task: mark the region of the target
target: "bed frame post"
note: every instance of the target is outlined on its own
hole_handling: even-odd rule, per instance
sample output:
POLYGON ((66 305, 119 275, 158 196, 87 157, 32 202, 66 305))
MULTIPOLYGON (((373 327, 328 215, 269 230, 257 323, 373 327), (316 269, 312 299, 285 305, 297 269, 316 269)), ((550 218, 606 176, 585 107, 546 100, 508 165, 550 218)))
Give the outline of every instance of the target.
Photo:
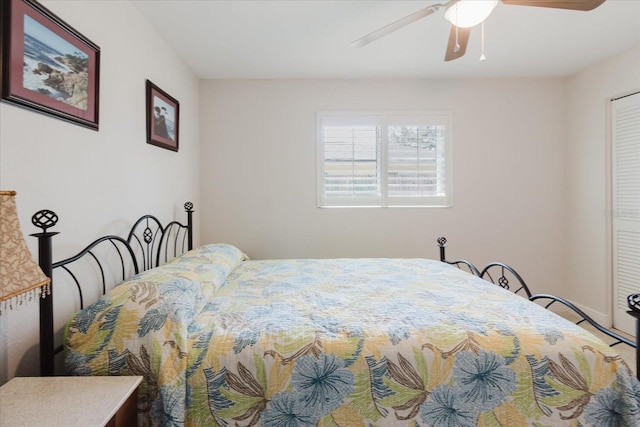
POLYGON ((635 318, 636 326, 636 376, 640 381, 640 293, 628 295, 627 302, 629 310, 627 313, 635 318))
POLYGON ((439 237, 437 240, 440 252, 440 261, 444 263, 446 259, 445 254, 445 250, 447 239, 444 237, 439 237))
POLYGON ((193 203, 187 201, 184 205, 185 210, 187 213, 187 230, 188 246, 188 250, 193 250, 193 222, 192 218, 193 214, 193 203))
POLYGON ((636 376, 640 381, 640 316, 635 319, 636 323, 636 376))
POLYGON ((30 234, 38 239, 38 249, 39 265, 45 275, 51 279, 49 293, 40 298, 40 331, 39 335, 40 341, 40 376, 52 376, 55 374, 54 341, 53 308, 52 247, 52 238, 58 232, 46 232, 47 228, 54 226, 57 222, 58 218, 54 211, 42 210, 35 213, 32 217, 32 224, 42 229, 40 233, 30 234))

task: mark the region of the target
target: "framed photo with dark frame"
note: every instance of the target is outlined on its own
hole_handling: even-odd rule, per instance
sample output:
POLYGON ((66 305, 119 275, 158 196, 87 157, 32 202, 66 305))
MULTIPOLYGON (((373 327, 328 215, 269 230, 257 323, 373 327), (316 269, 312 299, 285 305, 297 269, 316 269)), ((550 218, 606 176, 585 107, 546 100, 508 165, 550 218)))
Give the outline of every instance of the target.
POLYGON ((2 85, 1 97, 3 101, 77 124, 95 130, 99 128, 99 90, 100 48, 50 11, 34 0, 3 0, 1 4, 2 19, 1 44, 2 51, 0 68, 2 85))
POLYGON ((146 82, 146 110, 147 132, 147 143, 171 150, 177 152, 179 147, 179 102, 174 98, 154 84, 148 80, 146 82))

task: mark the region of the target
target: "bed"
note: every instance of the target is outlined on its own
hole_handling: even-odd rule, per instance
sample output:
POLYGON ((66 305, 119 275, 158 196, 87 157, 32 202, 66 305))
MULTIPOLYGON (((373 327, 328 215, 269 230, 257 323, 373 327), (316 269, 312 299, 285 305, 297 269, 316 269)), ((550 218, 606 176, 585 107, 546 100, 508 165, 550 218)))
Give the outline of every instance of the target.
POLYGON ((321 259, 251 260, 238 248, 225 244, 211 244, 190 250, 165 263, 134 275, 73 315, 65 327, 65 371, 71 375, 143 375, 143 382, 139 390, 139 425, 276 426, 552 426, 640 426, 640 383, 624 360, 612 348, 581 327, 563 319, 525 298, 479 277, 483 269, 466 272, 447 262, 423 259, 321 259))

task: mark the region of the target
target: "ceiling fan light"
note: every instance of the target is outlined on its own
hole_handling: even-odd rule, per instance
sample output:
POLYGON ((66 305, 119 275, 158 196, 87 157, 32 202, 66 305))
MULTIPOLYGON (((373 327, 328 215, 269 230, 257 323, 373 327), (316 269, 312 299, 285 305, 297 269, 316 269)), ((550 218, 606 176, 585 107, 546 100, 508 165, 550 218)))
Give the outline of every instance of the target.
POLYGON ((460 0, 449 6, 445 13, 445 18, 455 26, 465 28, 470 28, 484 21, 491 13, 498 3, 498 0, 460 0))

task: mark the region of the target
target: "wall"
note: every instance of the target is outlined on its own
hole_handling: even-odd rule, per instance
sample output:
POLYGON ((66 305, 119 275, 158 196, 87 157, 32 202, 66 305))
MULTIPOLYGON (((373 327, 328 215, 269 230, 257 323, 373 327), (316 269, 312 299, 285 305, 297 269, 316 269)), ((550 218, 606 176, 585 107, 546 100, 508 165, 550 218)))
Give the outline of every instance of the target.
MULTIPOLYGON (((100 128, 97 132, 4 103, 0 103, 0 187, 16 191, 20 221, 25 235, 38 231, 31 225, 30 218, 35 211, 46 208, 56 211, 60 220, 54 230, 61 233, 54 239, 55 259, 61 259, 81 249, 94 238, 104 234, 123 234, 136 218, 145 213, 153 213, 163 221, 187 219, 181 209, 185 201, 192 201, 199 211, 199 145, 198 80, 165 43, 130 2, 113 2, 43 1, 42 3, 101 48, 100 99, 100 128), (145 126, 145 82, 147 78, 180 101, 180 151, 176 153, 147 144, 145 126)), ((0 385, 14 376, 37 375, 38 310, 36 302, 6 312, 0 318, 0 385)), ((31 249, 35 253, 35 238, 26 237, 31 249)))
POLYGON ((606 214, 610 209, 610 156, 609 99, 640 88, 640 45, 630 51, 590 67, 576 74, 567 80, 567 137, 566 176, 567 190, 565 202, 566 222, 564 237, 567 243, 565 286, 568 297, 582 306, 590 308, 592 316, 605 324, 610 324, 612 287, 610 251, 610 217, 606 214))
POLYGON ((202 180, 201 237, 204 242, 227 242, 235 244, 254 258, 319 257, 439 257, 435 239, 443 234, 449 238, 449 258, 462 257, 481 264, 494 260, 508 262, 518 269, 538 292, 552 291, 561 284, 563 245, 561 239, 564 222, 564 184, 565 94, 563 79, 451 80, 296 81, 201 81, 202 180), (447 110, 453 113, 454 159, 453 208, 400 208, 320 209, 316 207, 316 162, 315 119, 317 110, 447 110))

